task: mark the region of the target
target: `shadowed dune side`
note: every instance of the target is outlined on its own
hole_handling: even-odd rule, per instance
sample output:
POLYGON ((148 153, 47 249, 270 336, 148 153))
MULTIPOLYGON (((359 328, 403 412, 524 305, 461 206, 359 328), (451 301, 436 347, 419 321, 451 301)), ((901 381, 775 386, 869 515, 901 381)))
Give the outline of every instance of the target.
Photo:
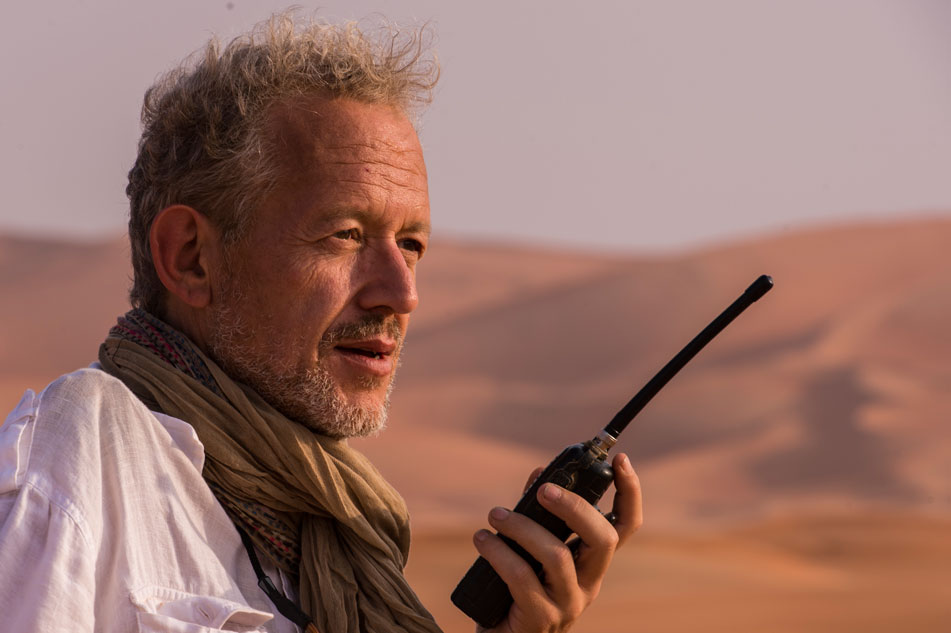
MULTIPOLYGON (((509 247, 436 243, 420 269, 421 310, 414 316, 387 431, 378 438, 354 441, 405 496, 414 520, 414 542, 407 576, 447 631, 471 631, 471 625, 449 602, 447 595, 476 555, 469 539, 493 505, 514 503, 528 473, 567 444, 588 439, 682 346, 761 272, 773 274, 777 287, 710 345, 649 405, 619 443, 632 456, 644 485, 647 522, 641 534, 617 555, 598 602, 575 630, 664 633, 687 631, 858 632, 943 630, 951 620, 951 459, 951 362, 951 218, 812 230, 666 257, 611 257, 509 247)), ((90 363, 115 317, 125 311, 129 272, 127 248, 121 241, 84 245, 0 237, 0 406, 9 411, 25 388, 39 389, 60 374, 90 363)))
MULTIPOLYGON (((423 303, 411 329, 394 399, 391 429, 380 438, 357 442, 405 494, 420 521, 481 521, 487 508, 517 495, 526 473, 567 444, 587 439, 690 338, 763 271, 774 275, 777 287, 722 334, 657 397, 622 438, 620 449, 631 453, 650 493, 652 524, 683 530, 817 507, 837 510, 883 504, 946 514, 951 508, 951 431, 946 423, 951 405, 946 386, 951 378, 951 269, 946 254, 951 242, 951 220, 939 219, 818 229, 667 257, 600 256, 508 247, 436 243, 421 267, 419 282, 423 303), (404 456, 422 451, 446 468, 435 477, 432 468, 408 467, 404 456)), ((0 398, 8 410, 26 387, 39 388, 61 373, 90 363, 115 316, 127 309, 128 249, 121 241, 84 245, 6 238, 0 239, 0 398)))
MULTIPOLYGON (((652 497, 652 521, 681 530, 816 507, 838 510, 884 505, 943 513, 951 512, 951 429, 947 425, 951 401, 945 387, 951 378, 951 267, 945 254, 951 245, 951 220, 940 219, 817 229, 664 258, 593 257, 573 276, 544 275, 546 254, 528 274, 521 250, 451 245, 435 248, 420 275, 421 312, 455 304, 453 320, 420 319, 411 331, 395 397, 392 426, 411 425, 434 430, 447 428, 551 456, 564 445, 588 439, 677 351, 762 272, 773 274, 777 287, 713 342, 653 401, 621 439, 620 450, 630 452, 652 497), (471 302, 469 296, 512 286, 523 274, 533 276, 517 293, 496 291, 495 302, 471 302), (497 266, 505 258, 521 262, 517 267, 497 266), (453 270, 467 270, 464 284, 453 270)), ((384 437, 361 444, 386 469, 394 457, 384 437)), ((407 473, 400 489, 424 491, 426 478, 407 473)), ((475 519, 507 494, 487 490, 475 519)), ((582 257, 566 254, 566 263, 582 257)))

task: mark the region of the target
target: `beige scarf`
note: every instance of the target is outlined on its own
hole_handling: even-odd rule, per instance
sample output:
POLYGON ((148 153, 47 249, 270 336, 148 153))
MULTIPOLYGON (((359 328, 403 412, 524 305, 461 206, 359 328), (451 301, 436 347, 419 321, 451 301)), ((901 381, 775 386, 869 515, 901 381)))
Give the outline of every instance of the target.
POLYGON ((191 423, 205 448, 206 456, 203 477, 232 496, 265 505, 279 513, 302 516, 300 531, 301 554, 300 573, 301 605, 323 633, 393 632, 432 633, 441 631, 408 585, 403 574, 410 542, 408 515, 403 500, 363 455, 349 447, 345 440, 336 440, 315 433, 281 415, 250 389, 230 379, 214 362, 194 349, 208 367, 223 396, 160 359, 155 353, 136 343, 110 336, 101 346, 99 358, 104 370, 120 379, 139 397, 167 414, 191 423))

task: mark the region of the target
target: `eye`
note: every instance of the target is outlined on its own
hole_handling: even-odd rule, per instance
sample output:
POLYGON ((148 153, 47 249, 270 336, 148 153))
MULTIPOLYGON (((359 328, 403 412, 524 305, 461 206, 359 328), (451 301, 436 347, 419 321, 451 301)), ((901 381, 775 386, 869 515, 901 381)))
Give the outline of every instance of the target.
POLYGON ((407 238, 399 240, 399 247, 404 250, 415 253, 417 257, 420 257, 425 250, 425 245, 419 240, 412 238, 407 238))
POLYGON ((359 229, 355 228, 352 228, 338 231, 333 234, 333 237, 342 240, 347 240, 360 241, 361 237, 359 229))

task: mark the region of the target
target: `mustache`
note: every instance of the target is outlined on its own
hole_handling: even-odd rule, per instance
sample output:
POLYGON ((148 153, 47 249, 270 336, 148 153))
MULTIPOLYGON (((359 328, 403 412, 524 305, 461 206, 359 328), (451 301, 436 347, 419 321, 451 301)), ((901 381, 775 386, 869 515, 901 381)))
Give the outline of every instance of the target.
POLYGON ((402 346, 404 334, 396 317, 392 315, 372 314, 367 314, 357 319, 346 323, 339 324, 327 330, 321 340, 320 347, 324 349, 332 348, 339 340, 362 339, 378 336, 383 336, 394 340, 398 349, 402 346))

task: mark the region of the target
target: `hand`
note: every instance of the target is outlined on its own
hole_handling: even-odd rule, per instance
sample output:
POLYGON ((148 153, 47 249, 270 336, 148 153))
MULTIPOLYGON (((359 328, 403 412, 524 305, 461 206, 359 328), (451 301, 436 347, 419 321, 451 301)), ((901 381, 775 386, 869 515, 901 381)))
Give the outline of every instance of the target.
MULTIPOLYGON (((544 528, 528 518, 501 508, 494 508, 489 516, 490 526, 517 542, 544 566, 544 581, 539 579, 528 564, 496 535, 484 530, 477 532, 474 539, 476 548, 507 584, 514 600, 506 619, 490 631, 501 633, 558 633, 566 631, 598 595, 602 581, 616 548, 630 537, 642 524, 643 516, 639 481, 626 455, 620 454, 613 459, 616 493, 613 508, 618 520, 613 527, 595 507, 579 496, 553 484, 546 484, 539 489, 538 500, 548 511, 562 519, 578 536, 582 542, 576 553, 544 528)), ((489 631, 478 626, 479 633, 489 631)), ((537 469, 530 481, 540 474, 537 469)))

